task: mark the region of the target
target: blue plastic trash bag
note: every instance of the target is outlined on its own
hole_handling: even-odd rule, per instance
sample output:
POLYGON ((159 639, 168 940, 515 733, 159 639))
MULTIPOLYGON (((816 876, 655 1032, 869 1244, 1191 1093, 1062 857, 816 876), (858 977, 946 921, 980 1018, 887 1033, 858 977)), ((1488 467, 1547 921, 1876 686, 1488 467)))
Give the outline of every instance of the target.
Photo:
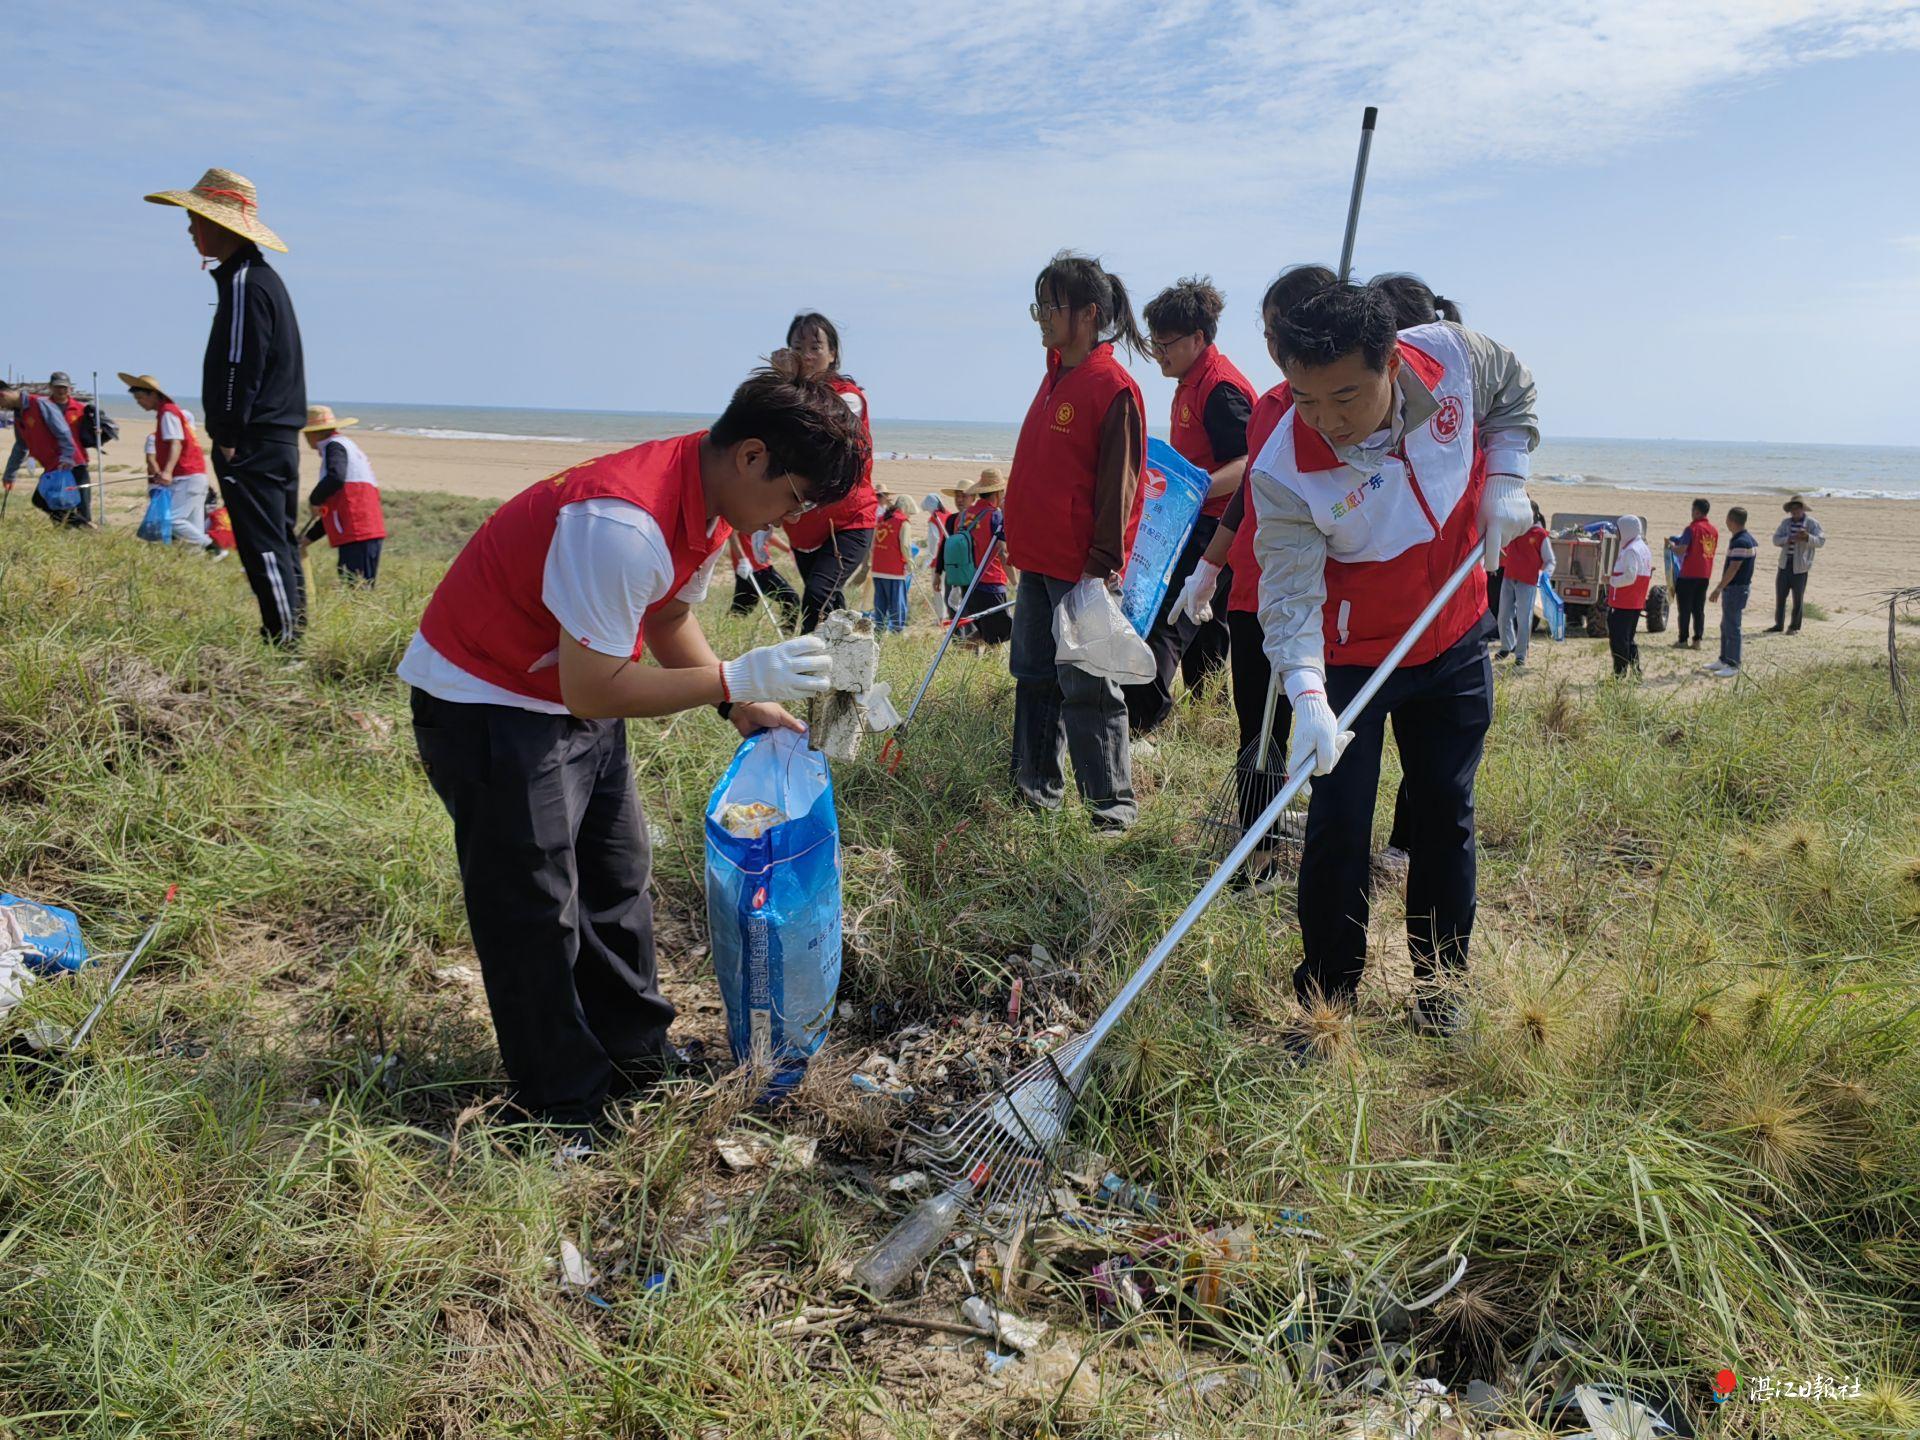
POLYGON ((62 468, 43 472, 36 486, 36 494, 50 512, 63 512, 77 508, 80 503, 80 493, 71 469, 62 468))
POLYGON ((171 493, 169 488, 156 486, 150 490, 148 507, 136 533, 141 540, 165 544, 171 541, 172 516, 171 493))
POLYGON ((840 848, 830 772, 825 757, 809 748, 805 736, 783 730, 762 732, 740 745, 706 808, 706 892, 714 970, 728 1018, 729 1043, 735 1059, 766 1076, 765 1099, 780 1095, 796 1084, 825 1039, 836 997, 842 959, 842 910, 840 848))
POLYGON ((1550 636, 1555 641, 1563 641, 1565 637, 1566 617, 1564 603, 1554 587, 1550 576, 1542 575, 1539 585, 1539 597, 1543 616, 1547 623, 1550 636))
MULTIPOLYGON (((71 911, 8 894, 0 894, 0 907, 12 924, 0 930, 3 934, 17 926, 23 948, 33 969, 44 975, 63 970, 76 970, 88 963, 89 955, 81 935, 77 916, 71 911)), ((12 949, 10 940, 0 950, 12 949)))
POLYGON ((1180 455, 1170 444, 1156 437, 1149 440, 1147 466, 1142 482, 1145 494, 1141 520, 1123 579, 1120 605, 1130 624, 1143 639, 1149 636, 1165 598, 1171 575, 1187 543, 1205 501, 1212 477, 1180 455))

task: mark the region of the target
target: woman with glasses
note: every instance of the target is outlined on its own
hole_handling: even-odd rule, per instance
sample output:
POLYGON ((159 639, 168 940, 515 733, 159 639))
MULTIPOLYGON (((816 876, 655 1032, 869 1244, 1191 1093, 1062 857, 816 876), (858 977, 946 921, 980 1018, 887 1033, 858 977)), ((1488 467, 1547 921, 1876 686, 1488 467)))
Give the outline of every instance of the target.
POLYGON ((1138 355, 1146 348, 1124 286, 1096 260, 1062 251, 1038 273, 1030 310, 1047 356, 1046 372, 1022 425, 1008 481, 1003 526, 1009 560, 1020 572, 1009 662, 1016 685, 1013 768, 1016 787, 1028 804, 1057 810, 1063 796, 1062 751, 1071 753, 1077 786, 1098 834, 1121 834, 1136 820, 1124 693, 1115 681, 1055 661, 1053 611, 1079 582, 1090 577, 1118 586, 1140 521, 1147 432, 1141 390, 1114 352, 1117 341, 1138 355))
POLYGON ((873 545, 878 509, 871 471, 871 428, 866 394, 851 378, 840 373, 840 343, 836 326, 821 313, 804 311, 790 322, 785 348, 774 356, 775 367, 830 385, 859 419, 868 440, 869 460, 854 489, 844 498, 824 507, 809 507, 784 525, 802 580, 802 633, 811 633, 825 615, 845 606, 845 587, 867 561, 873 545))
POLYGON ((1170 439, 1174 449, 1213 478, 1199 517, 1170 575, 1167 597, 1147 639, 1156 663, 1155 679, 1126 688, 1132 734, 1138 739, 1161 724, 1173 708, 1173 679, 1177 669, 1195 694, 1226 662, 1230 643, 1223 617, 1229 576, 1218 579, 1214 618, 1202 623, 1173 613, 1174 603, 1202 556, 1241 482, 1247 451, 1247 426, 1254 400, 1254 387, 1215 343, 1225 299, 1207 277, 1183 279, 1161 292, 1143 308, 1152 350, 1162 374, 1179 382, 1172 401, 1170 439))

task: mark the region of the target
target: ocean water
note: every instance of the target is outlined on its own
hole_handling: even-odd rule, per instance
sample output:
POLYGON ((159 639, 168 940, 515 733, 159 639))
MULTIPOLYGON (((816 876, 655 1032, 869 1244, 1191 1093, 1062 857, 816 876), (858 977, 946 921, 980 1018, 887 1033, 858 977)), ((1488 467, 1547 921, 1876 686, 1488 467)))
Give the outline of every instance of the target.
MULTIPOLYGON (((1920 448, 1558 437, 1545 441, 1533 459, 1533 473, 1542 480, 1653 491, 1697 491, 1703 493, 1920 500, 1920 448)), ((686 432, 710 423, 711 416, 663 413, 350 403, 335 405, 339 413, 356 415, 368 429, 435 439, 584 443, 611 448, 686 432)), ((1018 431, 1015 423, 876 419, 874 426, 876 456, 885 459, 940 459, 1003 464, 1011 458, 1018 431)))

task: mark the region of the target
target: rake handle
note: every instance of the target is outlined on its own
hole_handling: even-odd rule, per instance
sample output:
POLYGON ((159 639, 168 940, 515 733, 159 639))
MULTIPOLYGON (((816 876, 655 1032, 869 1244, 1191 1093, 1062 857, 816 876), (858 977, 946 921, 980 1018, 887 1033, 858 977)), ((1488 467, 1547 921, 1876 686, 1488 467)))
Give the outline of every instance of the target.
MULTIPOLYGON (((927 670, 905 717, 896 731, 896 735, 910 725, 957 630, 959 620, 949 626, 927 670)), ((962 600, 960 609, 963 614, 986 569, 990 566, 1002 542, 998 535, 991 538, 986 556, 976 570, 962 600)))
MULTIPOLYGON (((1072 1074, 1082 1073, 1095 1051, 1175 948, 1269 831, 1290 802, 1305 785, 1313 772, 1303 767, 1291 776, 1147 957, 1088 1032, 1088 1044, 1073 1059, 1072 1074)), ((1337 730, 1348 730, 1459 588, 1481 566, 1481 550, 1477 545, 1439 590, 1337 718, 1337 730)))

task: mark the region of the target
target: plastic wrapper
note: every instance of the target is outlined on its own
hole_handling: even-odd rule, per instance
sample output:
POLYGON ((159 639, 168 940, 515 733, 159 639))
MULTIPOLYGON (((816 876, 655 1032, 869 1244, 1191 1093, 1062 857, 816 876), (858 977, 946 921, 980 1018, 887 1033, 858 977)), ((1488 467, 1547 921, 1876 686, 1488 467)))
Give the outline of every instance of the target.
POLYGON ((1069 665, 1122 684, 1139 683, 1153 679, 1156 669, 1152 652, 1124 614, 1117 596, 1101 580, 1089 578, 1078 583, 1055 607, 1053 618, 1056 663, 1069 665))

